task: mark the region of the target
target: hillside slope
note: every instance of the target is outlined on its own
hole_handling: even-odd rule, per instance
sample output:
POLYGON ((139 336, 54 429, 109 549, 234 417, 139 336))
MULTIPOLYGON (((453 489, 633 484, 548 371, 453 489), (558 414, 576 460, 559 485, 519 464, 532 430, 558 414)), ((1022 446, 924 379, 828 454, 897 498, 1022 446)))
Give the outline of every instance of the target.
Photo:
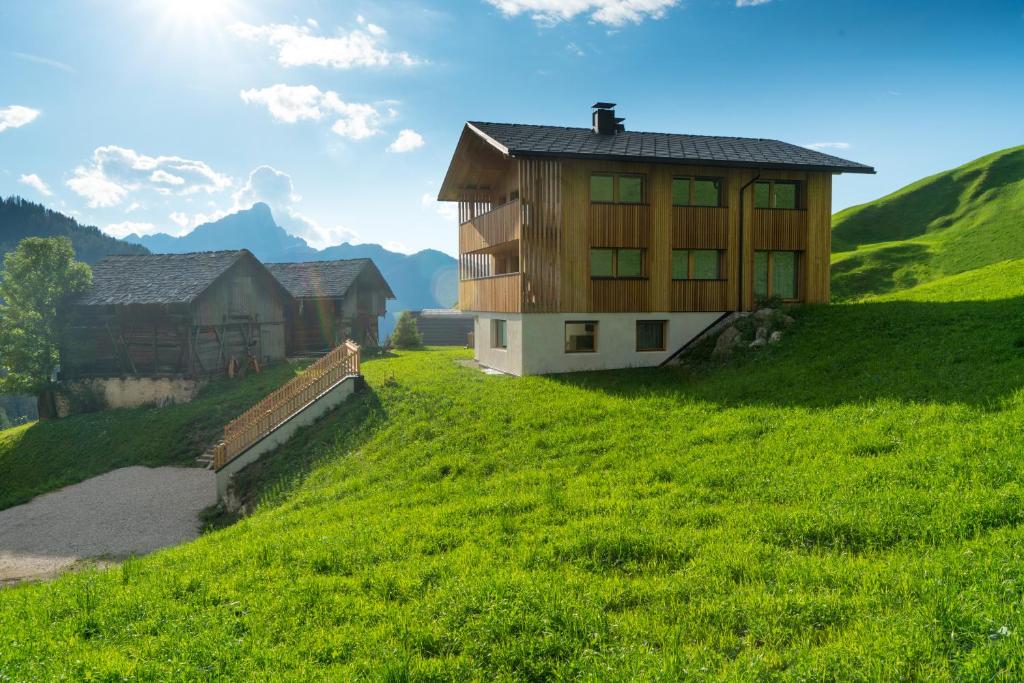
POLYGON ((52 583, 0 591, 0 666, 12 679, 421 680, 1018 680, 1024 677, 1024 615, 1019 608, 1024 577, 1024 446, 1018 437, 1024 412, 1024 335, 1018 323, 1024 292, 1023 259, 884 300, 796 310, 797 323, 779 346, 694 370, 660 369, 524 378, 486 376, 454 364, 464 351, 415 352, 363 364, 371 391, 301 435, 270 461, 263 484, 271 492, 254 515, 229 528, 105 572, 68 575, 52 583))
POLYGON ((1009 259, 1024 257, 1024 150, 1024 146, 993 153, 952 170, 929 177, 871 203, 849 208, 833 216, 833 246, 832 287, 834 300, 847 300, 904 289, 941 277, 966 271, 1009 259))
POLYGON ((65 236, 71 240, 76 256, 80 260, 92 264, 107 255, 118 254, 149 253, 145 247, 116 239, 103 233, 97 227, 80 225, 77 221, 70 217, 19 197, 12 196, 5 199, 0 198, 0 256, 16 247, 18 242, 25 237, 44 237, 65 236))

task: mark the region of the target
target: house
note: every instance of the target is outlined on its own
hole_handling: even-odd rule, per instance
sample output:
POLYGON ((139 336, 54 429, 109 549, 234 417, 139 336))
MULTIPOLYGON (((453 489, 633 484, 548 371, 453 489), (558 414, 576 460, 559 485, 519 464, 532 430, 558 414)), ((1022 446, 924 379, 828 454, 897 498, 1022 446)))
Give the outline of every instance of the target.
POLYGON ((456 309, 426 309, 412 312, 417 324, 417 328, 422 337, 423 344, 429 346, 457 346, 464 347, 469 343, 470 335, 473 331, 475 322, 475 315, 456 309))
POLYGON ((475 314, 475 356, 480 363, 516 375, 658 365, 728 312, 752 310, 763 299, 828 303, 832 175, 843 173, 874 173, 871 167, 772 139, 628 132, 610 103, 596 103, 587 128, 475 122, 465 124, 437 199, 459 203, 460 309, 475 314))
POLYGON ((190 400, 206 378, 235 370, 285 359, 285 314, 293 302, 291 295, 253 254, 244 250, 175 254, 118 255, 105 257, 94 266, 92 288, 67 304, 61 311, 62 324, 60 377, 71 393, 85 383, 93 394, 100 394, 108 407, 127 407, 141 403, 190 400))
POLYGON ((371 259, 358 259, 289 263, 270 263, 265 266, 290 293, 293 299, 287 311, 288 330, 287 347, 289 355, 317 354, 328 351, 347 339, 352 339, 362 346, 374 347, 379 345, 378 319, 386 313, 386 301, 396 298, 390 287, 371 259))

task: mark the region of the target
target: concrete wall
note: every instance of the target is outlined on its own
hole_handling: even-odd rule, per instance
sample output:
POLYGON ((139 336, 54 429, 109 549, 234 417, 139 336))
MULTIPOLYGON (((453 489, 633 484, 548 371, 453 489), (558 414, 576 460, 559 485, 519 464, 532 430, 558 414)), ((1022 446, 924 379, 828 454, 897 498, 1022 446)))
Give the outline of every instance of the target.
POLYGON ((723 314, 719 312, 662 313, 576 313, 530 314, 478 313, 475 328, 475 358, 482 365, 516 375, 524 375, 657 366, 723 314), (565 353, 564 325, 569 321, 596 321, 598 325, 596 351, 591 353, 565 353), (636 352, 636 324, 637 320, 663 320, 667 322, 665 351, 636 352), (492 348, 492 319, 507 320, 508 348, 504 350, 492 348))
POLYGON ((56 400, 59 417, 90 410, 139 407, 146 405, 163 405, 191 402, 207 382, 202 379, 159 377, 113 377, 109 378, 94 378, 64 382, 57 393, 56 400))
POLYGON ((342 380, 305 409, 294 415, 277 429, 229 462, 216 473, 217 480, 218 498, 223 498, 227 492, 230 481, 233 475, 285 443, 300 428, 312 424, 326 413, 339 405, 355 391, 357 378, 352 375, 342 380))

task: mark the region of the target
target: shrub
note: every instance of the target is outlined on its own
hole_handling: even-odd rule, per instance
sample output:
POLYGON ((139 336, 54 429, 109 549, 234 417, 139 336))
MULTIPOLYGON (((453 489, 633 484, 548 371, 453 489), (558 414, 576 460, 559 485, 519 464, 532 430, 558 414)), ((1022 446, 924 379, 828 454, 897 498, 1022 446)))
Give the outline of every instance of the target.
POLYGON ((404 311, 400 316, 392 333, 391 338, 391 342, 394 347, 402 349, 418 348, 422 347, 422 336, 418 329, 416 319, 410 311, 404 311))

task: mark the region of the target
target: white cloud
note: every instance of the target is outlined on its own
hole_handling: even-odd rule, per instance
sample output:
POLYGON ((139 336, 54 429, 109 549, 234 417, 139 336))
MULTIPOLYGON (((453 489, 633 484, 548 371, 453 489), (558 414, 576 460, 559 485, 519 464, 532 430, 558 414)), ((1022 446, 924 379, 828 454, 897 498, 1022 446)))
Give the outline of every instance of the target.
POLYGON ((545 26, 552 26, 562 21, 569 21, 582 14, 588 15, 591 21, 610 26, 621 26, 628 23, 640 23, 646 19, 661 19, 668 9, 678 4, 678 0, 484 0, 508 17, 514 17, 524 13, 529 14, 534 21, 545 26))
POLYGON ((331 37, 314 35, 311 29, 316 27, 285 24, 272 24, 259 26, 245 23, 235 23, 228 28, 235 35, 244 40, 264 42, 277 50, 277 61, 285 67, 311 65, 327 66, 339 69, 348 69, 356 67, 379 67, 395 65, 413 66, 421 61, 404 51, 392 52, 378 46, 378 40, 387 32, 373 24, 331 37))
POLYGON ((761 5, 771 2, 771 0, 736 0, 736 7, 749 7, 761 5))
POLYGON ((74 73, 75 69, 66 63, 40 56, 27 53, 17 52, 10 53, 17 58, 22 60, 44 65, 70 73, 74 73))
POLYGON ((23 175, 19 177, 19 182, 30 187, 31 187, 44 196, 51 196, 52 192, 43 180, 36 174, 23 175))
POLYGON ((42 113, 38 110, 23 106, 16 105, 0 108, 0 132, 12 128, 18 128, 28 124, 35 120, 42 113))
POLYGON ((398 137, 389 145, 388 150, 392 152, 403 153, 411 151, 422 147, 425 143, 421 134, 411 129, 404 129, 399 132, 398 137))
POLYGON ((294 86, 276 84, 267 88, 244 90, 239 93, 244 102, 265 105, 273 119, 287 123, 295 123, 301 120, 319 120, 326 117, 338 116, 331 129, 339 135, 354 139, 362 139, 378 133, 381 115, 375 106, 369 104, 344 102, 335 91, 322 91, 314 85, 294 86))
POLYGON ((125 209, 125 213, 131 213, 143 207, 139 202, 133 202, 125 209))
POLYGON ((103 228, 103 232, 118 238, 123 238, 132 234, 142 235, 153 234, 159 232, 157 226, 152 223, 126 221, 118 223, 109 224, 103 228))
POLYGON ((392 241, 394 240, 385 242, 384 248, 390 251, 400 253, 409 254, 413 253, 409 247, 400 241, 392 241))
POLYGON ((172 212, 169 216, 170 220, 182 228, 192 227, 192 219, 186 214, 182 212, 172 212))
POLYGON ((571 42, 566 45, 566 50, 575 56, 582 57, 586 55, 583 49, 579 47, 576 43, 571 42))
POLYGON ((810 149, 820 150, 824 149, 847 150, 851 148, 851 144, 846 142, 818 142, 805 145, 804 146, 810 149))
POLYGON ((114 206, 120 204, 129 193, 145 188, 164 194, 188 195, 203 191, 210 193, 219 192, 231 186, 232 182, 229 177, 216 172, 204 162, 171 156, 150 157, 129 149, 111 145, 96 148, 90 165, 77 167, 67 184, 74 192, 87 199, 90 208, 114 206))
POLYGON ((424 193, 421 198, 421 203, 424 208, 435 210, 438 214, 447 221, 454 222, 458 220, 458 207, 456 203, 452 202, 441 202, 437 200, 436 194, 424 193))

